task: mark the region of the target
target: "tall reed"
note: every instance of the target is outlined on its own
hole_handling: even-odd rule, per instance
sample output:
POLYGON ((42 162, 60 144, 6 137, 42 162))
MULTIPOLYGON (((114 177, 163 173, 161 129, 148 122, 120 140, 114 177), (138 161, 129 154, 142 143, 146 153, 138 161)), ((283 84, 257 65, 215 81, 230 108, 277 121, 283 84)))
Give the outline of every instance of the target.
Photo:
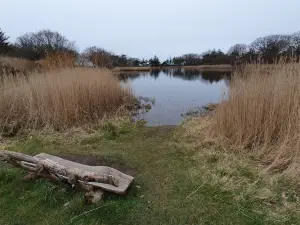
POLYGON ((78 69, 68 69, 40 74, 33 74, 29 76, 4 76, 0 85, 0 128, 3 130, 14 127, 36 129, 48 126, 58 130, 87 123, 95 123, 105 116, 112 116, 125 104, 133 98, 130 87, 122 87, 119 81, 107 70, 77 68, 78 69))
POLYGON ((228 144, 244 151, 250 151, 256 153, 264 162, 269 164, 270 169, 293 171, 300 169, 300 64, 278 64, 276 65, 249 65, 242 71, 237 72, 233 75, 227 99, 220 104, 216 111, 216 122, 215 131, 221 136, 223 141, 228 144))

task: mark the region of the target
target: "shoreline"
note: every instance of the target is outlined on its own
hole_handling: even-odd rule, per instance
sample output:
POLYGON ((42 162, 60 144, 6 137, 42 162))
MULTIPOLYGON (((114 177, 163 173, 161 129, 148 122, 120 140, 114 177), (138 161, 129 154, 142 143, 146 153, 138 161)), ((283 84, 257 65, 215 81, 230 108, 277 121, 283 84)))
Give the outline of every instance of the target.
POLYGON ((219 71, 230 72, 233 70, 233 66, 229 64, 223 64, 221 65, 208 65, 190 66, 169 66, 151 67, 117 67, 112 70, 113 72, 117 72, 136 71, 146 71, 146 72, 154 70, 174 69, 191 69, 203 71, 219 71))

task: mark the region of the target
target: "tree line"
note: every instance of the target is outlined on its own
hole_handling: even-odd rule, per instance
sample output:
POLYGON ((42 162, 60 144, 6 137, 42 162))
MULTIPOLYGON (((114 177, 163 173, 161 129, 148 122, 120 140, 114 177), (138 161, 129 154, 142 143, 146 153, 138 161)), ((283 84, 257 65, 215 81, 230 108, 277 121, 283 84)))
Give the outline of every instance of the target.
POLYGON ((64 36, 57 32, 49 30, 43 30, 33 33, 27 33, 18 37, 14 43, 9 43, 9 38, 0 28, 0 54, 3 55, 23 58, 31 60, 41 60, 51 54, 61 52, 69 54, 76 58, 78 64, 95 66, 108 68, 119 67, 137 67, 150 66, 154 67, 163 66, 188 66, 205 65, 224 64, 257 63, 273 63, 282 58, 299 62, 300 54, 300 32, 289 35, 271 35, 258 38, 249 44, 234 44, 226 53, 220 50, 213 49, 200 54, 192 53, 173 57, 161 62, 157 56, 149 59, 145 59, 133 58, 126 55, 118 55, 97 46, 88 47, 81 54, 76 47, 75 42, 69 40, 64 36))

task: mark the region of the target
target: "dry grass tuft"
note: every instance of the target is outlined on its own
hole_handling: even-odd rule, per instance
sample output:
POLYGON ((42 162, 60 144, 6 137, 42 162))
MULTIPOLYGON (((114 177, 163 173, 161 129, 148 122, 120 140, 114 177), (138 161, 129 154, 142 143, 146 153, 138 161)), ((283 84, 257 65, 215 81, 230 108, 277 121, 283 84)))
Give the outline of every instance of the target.
POLYGON ((54 72, 54 71, 42 74, 34 74, 28 77, 20 76, 4 76, 0 88, 0 127, 2 131, 26 128, 35 129, 49 127, 59 130, 88 123, 95 123, 104 117, 110 117, 116 114, 122 106, 132 100, 133 96, 130 87, 122 87, 119 81, 107 70, 87 69, 76 68, 78 69, 70 69, 54 72))
POLYGON ((258 155, 263 161, 269 165, 269 169, 290 171, 292 175, 300 171, 300 99, 300 64, 280 64, 278 65, 250 65, 246 67, 244 71, 235 73, 230 84, 230 90, 228 94, 228 100, 222 102, 216 110, 216 123, 214 127, 217 134, 219 134, 225 144, 229 144, 231 149, 241 149, 258 155))

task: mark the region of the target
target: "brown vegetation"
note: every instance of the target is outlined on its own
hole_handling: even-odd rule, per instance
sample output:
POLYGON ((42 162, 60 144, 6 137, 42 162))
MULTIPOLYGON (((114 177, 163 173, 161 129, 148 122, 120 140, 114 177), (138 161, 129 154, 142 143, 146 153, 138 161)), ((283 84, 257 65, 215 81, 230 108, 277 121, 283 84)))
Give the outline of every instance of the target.
POLYGON ((295 174, 295 169, 299 171, 300 133, 300 64, 276 64, 272 65, 248 65, 243 72, 235 72, 230 85, 230 90, 226 98, 227 100, 222 102, 216 110, 216 118, 215 131, 219 134, 222 139, 223 143, 229 144, 230 148, 239 149, 243 151, 252 152, 259 156, 261 160, 269 165, 268 169, 291 171, 295 174))
POLYGON ((44 59, 36 61, 32 61, 25 59, 13 57, 6 57, 0 56, 0 75, 27 75, 33 72, 48 72, 52 70, 67 68, 73 68, 77 67, 76 62, 76 55, 70 52, 65 52, 57 52, 49 53, 44 59))
POLYGON ((22 76, 4 76, 0 88, 0 127, 2 131, 14 128, 41 128, 47 126, 60 130, 68 127, 90 123, 95 123, 105 116, 109 117, 113 115, 126 103, 132 99, 132 94, 129 88, 122 87, 118 80, 106 70, 76 68, 78 69, 67 69, 55 72, 54 71, 41 74, 34 74, 28 77, 22 76))
POLYGON ((9 57, 0 57, 0 76, 5 74, 7 75, 26 74, 26 73, 36 69, 38 68, 38 64, 34 62, 24 59, 9 57))
POLYGON ((6 57, 0 56, 0 80, 2 76, 14 76, 18 75, 27 76, 33 73, 40 73, 48 71, 55 69, 57 69, 62 67, 57 67, 49 62, 48 60, 32 61, 25 59, 13 57, 6 57))
POLYGON ((47 55, 43 60, 40 60, 36 63, 39 63, 42 67, 44 71, 49 71, 54 69, 63 68, 74 68, 77 66, 76 63, 76 55, 71 52, 65 52, 62 51, 58 52, 54 52, 47 55))

